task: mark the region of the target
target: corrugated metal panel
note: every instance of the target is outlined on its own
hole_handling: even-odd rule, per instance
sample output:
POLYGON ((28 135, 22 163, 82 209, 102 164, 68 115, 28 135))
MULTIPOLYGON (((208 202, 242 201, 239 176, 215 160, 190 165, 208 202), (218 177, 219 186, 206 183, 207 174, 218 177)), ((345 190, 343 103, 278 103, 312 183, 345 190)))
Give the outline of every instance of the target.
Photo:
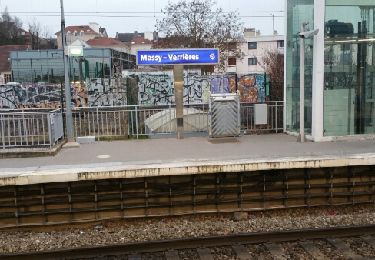
POLYGON ((240 117, 240 109, 239 94, 212 94, 210 97, 209 130, 209 136, 213 138, 218 137, 240 136, 240 128, 241 124, 240 117))

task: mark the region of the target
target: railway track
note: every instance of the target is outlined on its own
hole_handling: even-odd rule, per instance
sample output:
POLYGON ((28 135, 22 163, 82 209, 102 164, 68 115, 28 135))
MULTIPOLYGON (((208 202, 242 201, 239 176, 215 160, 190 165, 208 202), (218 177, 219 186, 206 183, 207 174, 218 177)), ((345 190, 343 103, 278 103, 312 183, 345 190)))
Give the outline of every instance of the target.
POLYGON ((194 259, 208 260, 213 259, 328 259, 375 259, 375 224, 366 226, 340 227, 325 229, 304 229, 292 231, 239 234, 238 235, 203 237, 197 238, 134 243, 60 250, 44 252, 34 252, 18 254, 2 254, 0 258, 9 259, 103 259, 125 259, 132 260, 155 259, 171 260, 194 259))

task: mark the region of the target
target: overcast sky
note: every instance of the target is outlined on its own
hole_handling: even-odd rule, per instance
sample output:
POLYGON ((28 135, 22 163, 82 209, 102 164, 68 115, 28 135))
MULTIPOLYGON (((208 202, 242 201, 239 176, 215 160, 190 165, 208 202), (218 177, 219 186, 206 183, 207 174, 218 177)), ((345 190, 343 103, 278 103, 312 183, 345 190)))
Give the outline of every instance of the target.
MULTIPOLYGON (((92 22, 97 22, 101 27, 105 27, 110 37, 114 37, 116 32, 151 31, 155 30, 155 23, 156 19, 161 18, 160 10, 166 6, 168 2, 167 0, 64 0, 64 6, 66 14, 66 25, 83 25, 92 22), (87 12, 78 14, 70 12, 87 12)), ((268 34, 272 34, 273 26, 272 13, 276 16, 283 16, 284 0, 217 0, 218 6, 222 7, 225 11, 239 11, 240 15, 245 27, 253 27, 260 31, 263 35, 268 34), (268 16, 266 17, 243 17, 245 16, 268 16)), ((47 29, 52 35, 56 32, 60 30, 60 0, 0 0, 0 9, 2 12, 7 5, 10 15, 19 17, 23 22, 24 28, 27 29, 27 25, 34 20, 39 21, 43 28, 47 29)), ((284 25, 282 17, 274 17, 275 29, 282 35, 284 31, 284 25)), ((178 2, 178 0, 168 0, 174 2, 178 2)))

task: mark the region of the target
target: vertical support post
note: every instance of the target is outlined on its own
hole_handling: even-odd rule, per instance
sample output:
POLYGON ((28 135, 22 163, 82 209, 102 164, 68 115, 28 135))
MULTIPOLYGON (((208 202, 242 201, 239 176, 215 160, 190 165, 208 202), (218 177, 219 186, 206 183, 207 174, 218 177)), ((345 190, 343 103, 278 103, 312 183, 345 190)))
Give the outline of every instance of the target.
POLYGON ((52 147, 53 145, 52 137, 53 139, 52 132, 52 121, 51 114, 49 113, 47 114, 46 114, 48 125, 48 131, 49 143, 49 147, 52 147))
MULTIPOLYGON (((300 130, 299 139, 300 143, 305 141, 304 124, 304 96, 305 76, 304 78, 305 72, 305 45, 304 47, 305 42, 303 37, 300 37, 300 110, 299 108, 300 114, 300 130)), ((305 24, 301 25, 301 29, 300 32, 304 32, 304 25, 305 24)))
POLYGON ((17 187, 15 184, 14 189, 14 201, 15 211, 16 225, 17 227, 20 223, 18 222, 20 221, 19 216, 18 206, 17 193, 17 187))
POLYGON ((94 181, 94 195, 95 211, 95 220, 97 220, 99 218, 98 213, 98 192, 97 183, 98 182, 94 181))
POLYGON ((312 135, 314 142, 322 141, 323 137, 324 127, 324 111, 323 107, 324 105, 323 101, 324 89, 324 49, 324 40, 325 20, 325 0, 314 0, 314 28, 320 30, 318 31, 322 33, 318 33, 314 38, 313 49, 313 61, 312 92, 312 135))
POLYGON ((177 134, 177 139, 183 139, 183 132, 184 128, 183 119, 183 94, 184 88, 183 65, 174 65, 174 70, 173 68, 174 76, 174 86, 175 100, 176 106, 177 134))
POLYGON ((68 69, 69 69, 67 53, 65 49, 66 45, 65 22, 64 9, 63 4, 63 0, 60 0, 61 12, 61 36, 63 52, 64 62, 65 87, 65 92, 66 114, 66 130, 67 138, 69 142, 74 142, 73 127, 72 111, 71 102, 71 94, 69 78, 68 69))
POLYGON ((125 210, 124 203, 123 188, 123 180, 121 179, 119 179, 120 189, 120 195, 121 205, 122 217, 125 218, 125 210))
POLYGON ((71 182, 68 182, 67 190, 68 194, 68 198, 69 210, 69 219, 71 223, 73 220, 73 212, 72 199, 72 195, 71 182))
POLYGON ((239 180, 238 182, 238 186, 239 192, 237 194, 237 201, 238 207, 242 212, 243 208, 243 173, 239 173, 238 176, 239 180))
POLYGON ((169 192, 169 198, 168 196, 169 202, 169 208, 168 213, 171 217, 172 213, 172 209, 173 205, 172 200, 172 191, 171 176, 168 176, 168 180, 169 192))
MULTIPOLYGON (((0 116, 0 122, 1 134, 2 132, 1 136, 2 146, 4 150, 5 148, 5 125, 4 127, 5 123, 5 116, 0 116)), ((7 126, 10 127, 10 125, 7 126)))
POLYGON ((136 133, 136 138, 139 139, 139 133, 138 118, 138 106, 135 106, 135 117, 136 133))
POLYGON ((148 214, 149 212, 149 205, 148 198, 149 200, 148 189, 148 185, 147 178, 144 178, 144 213, 146 217, 150 214, 148 214))
POLYGON ((192 198, 193 206, 192 204, 193 213, 197 212, 196 211, 196 176, 194 175, 192 175, 192 183, 193 189, 192 198))

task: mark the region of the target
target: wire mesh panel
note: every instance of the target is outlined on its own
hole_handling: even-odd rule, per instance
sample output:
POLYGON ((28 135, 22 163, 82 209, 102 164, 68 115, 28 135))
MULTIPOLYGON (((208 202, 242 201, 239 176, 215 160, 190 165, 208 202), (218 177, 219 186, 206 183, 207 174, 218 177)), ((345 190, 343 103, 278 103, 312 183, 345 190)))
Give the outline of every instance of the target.
POLYGON ((240 99, 238 94, 212 94, 210 98, 209 109, 210 107, 209 116, 209 135, 211 138, 222 137, 239 136, 241 128, 240 111, 240 99))

